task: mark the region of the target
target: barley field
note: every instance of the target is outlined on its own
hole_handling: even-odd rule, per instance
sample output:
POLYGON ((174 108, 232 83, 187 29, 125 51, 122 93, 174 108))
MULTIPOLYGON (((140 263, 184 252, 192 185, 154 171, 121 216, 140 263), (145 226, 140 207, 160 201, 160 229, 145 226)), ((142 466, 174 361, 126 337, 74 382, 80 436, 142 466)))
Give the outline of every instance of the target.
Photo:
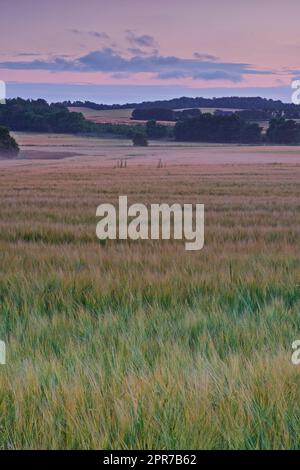
POLYGON ((103 123, 128 124, 132 123, 131 118, 132 113, 134 109, 116 109, 100 110, 96 110, 91 108, 83 107, 68 107, 69 111, 74 112, 79 112, 83 114, 85 118, 93 122, 103 123))
POLYGON ((104 142, 96 148, 91 140, 75 142, 57 136, 56 145, 35 134, 18 136, 22 149, 20 159, 0 161, 0 338, 6 342, 8 364, 0 366, 0 449, 298 449, 300 416, 300 367, 291 364, 292 342, 300 337, 300 184, 300 149, 281 147, 159 146, 140 149, 104 142), (186 252, 182 241, 109 241, 101 244, 96 237, 96 207, 103 202, 116 203, 121 194, 128 195, 129 202, 205 203, 205 246, 200 252, 186 252), (115 168, 118 158, 128 159, 127 168, 115 168), (163 159, 165 168, 157 168, 158 157, 163 159))

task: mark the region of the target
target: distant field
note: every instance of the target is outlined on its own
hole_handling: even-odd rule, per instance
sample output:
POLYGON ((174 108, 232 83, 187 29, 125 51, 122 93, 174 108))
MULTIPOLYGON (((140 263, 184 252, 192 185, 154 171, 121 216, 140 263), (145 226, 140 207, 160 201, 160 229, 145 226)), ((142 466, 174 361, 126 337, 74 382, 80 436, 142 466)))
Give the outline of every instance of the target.
POLYGON ((20 146, 21 151, 17 160, 44 159, 63 159, 67 158, 75 160, 80 156, 87 157, 90 163, 95 161, 108 166, 114 165, 116 160, 120 158, 126 158, 144 165, 154 165, 161 159, 167 164, 199 164, 203 165, 224 163, 224 164, 291 163, 297 162, 300 154, 300 147, 294 146, 251 146, 199 143, 191 143, 168 141, 149 141, 149 146, 145 148, 134 147, 130 139, 103 138, 76 136, 68 134, 51 134, 15 132, 13 134, 20 146))
MULTIPOLYGON (((128 125, 137 124, 142 125, 147 121, 137 120, 132 120, 131 117, 133 109, 127 109, 105 110, 96 110, 88 108, 82 107, 69 107, 68 109, 72 112, 80 112, 84 115, 86 119, 96 123, 104 123, 121 124, 128 125)), ((174 123, 168 122, 164 122, 166 124, 171 125, 174 123)), ((163 121, 158 122, 163 123, 163 121)))
POLYGON ((84 107, 69 107, 68 109, 72 112, 81 112, 86 118, 86 119, 90 120, 94 122, 101 122, 106 123, 104 122, 119 123, 129 123, 133 109, 127 109, 105 110, 96 110, 84 107))
MULTIPOLYGON (((135 120, 131 120, 133 109, 127 109, 105 110, 96 110, 88 108, 82 107, 69 107, 68 109, 73 112, 80 112, 89 120, 100 123, 128 124, 135 124, 133 123, 141 124, 147 121, 135 120)), ((198 108, 204 113, 213 113, 217 109, 222 109, 220 108, 198 108)), ((175 124, 169 121, 159 121, 160 123, 164 123, 169 125, 173 125, 175 124)), ((223 111, 237 111, 237 109, 225 108, 224 107, 223 111)), ((182 111, 183 109, 179 109, 176 111, 182 111)), ((184 108, 189 109, 191 108, 184 108)))

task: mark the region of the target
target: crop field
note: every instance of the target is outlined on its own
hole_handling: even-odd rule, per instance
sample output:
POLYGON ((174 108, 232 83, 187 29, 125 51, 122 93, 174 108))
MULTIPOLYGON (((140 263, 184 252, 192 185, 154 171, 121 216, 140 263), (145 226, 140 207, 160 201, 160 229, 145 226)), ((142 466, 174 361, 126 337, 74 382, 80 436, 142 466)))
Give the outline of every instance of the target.
MULTIPOLYGON (((79 112, 83 114, 86 119, 96 123, 106 123, 128 125, 138 124, 141 125, 146 123, 148 121, 140 120, 135 120, 130 118, 134 109, 123 109, 101 110, 97 110, 89 108, 83 107, 68 107, 69 111, 74 112, 79 112)), ((156 121, 159 123, 167 125, 173 125, 176 123, 169 121, 156 121)))
POLYGON ((266 449, 299 449, 300 395, 300 368, 291 363, 292 342, 300 336, 300 148, 185 145, 151 145, 147 148, 132 148, 130 141, 76 138, 69 136, 15 133, 22 150, 19 159, 0 161, 0 337, 7 345, 7 364, 0 367, 0 449, 266 449), (205 203, 205 247, 199 252, 186 252, 182 241, 99 241, 96 237, 96 207, 103 202, 117 203, 118 195, 128 195, 129 202, 205 203), (116 168, 116 160, 128 159, 127 168, 116 168), (158 159, 163 159, 164 168, 157 168, 158 159))
POLYGON ((102 110, 96 110, 91 108, 81 107, 69 107, 68 109, 72 112, 79 112, 83 114, 85 118, 94 122, 102 123, 125 124, 132 123, 135 121, 131 121, 131 117, 133 109, 124 109, 102 110))

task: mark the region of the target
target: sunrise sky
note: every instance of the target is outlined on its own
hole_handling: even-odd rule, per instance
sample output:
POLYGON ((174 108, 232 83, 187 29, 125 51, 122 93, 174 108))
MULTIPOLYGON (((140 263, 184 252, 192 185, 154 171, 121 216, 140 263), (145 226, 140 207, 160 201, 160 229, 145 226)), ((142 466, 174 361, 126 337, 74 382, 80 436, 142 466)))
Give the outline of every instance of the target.
POLYGON ((0 0, 1 11, 0 18, 0 79, 7 83, 8 96, 43 97, 49 100, 77 99, 108 103, 170 98, 184 95, 189 96, 258 95, 291 101, 290 82, 300 76, 300 0, 205 0, 85 0, 0 0))

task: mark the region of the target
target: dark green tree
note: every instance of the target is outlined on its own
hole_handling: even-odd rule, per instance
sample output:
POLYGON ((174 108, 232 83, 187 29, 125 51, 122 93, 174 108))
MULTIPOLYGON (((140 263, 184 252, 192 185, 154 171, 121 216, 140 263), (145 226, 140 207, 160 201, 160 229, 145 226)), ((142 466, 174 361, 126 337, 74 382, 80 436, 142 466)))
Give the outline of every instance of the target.
POLYGON ((258 143, 261 139, 261 128, 256 124, 251 124, 244 121, 235 114, 228 116, 220 116, 207 113, 195 118, 181 120, 177 122, 174 129, 174 133, 176 140, 181 141, 228 143, 258 143))
POLYGON ((6 128, 1 126, 0 129, 0 156, 11 157, 13 157, 17 155, 19 151, 19 148, 17 143, 14 138, 10 135, 9 130, 6 128))
POLYGON ((167 127, 159 124, 154 120, 151 120, 146 123, 146 133, 148 138, 157 139, 163 138, 166 137, 167 133, 167 127))
POLYGON ((296 121, 290 120, 285 120, 283 117, 278 119, 274 119, 270 121, 269 127, 266 134, 267 140, 272 143, 283 144, 296 144, 300 143, 300 125, 295 122, 296 121))

